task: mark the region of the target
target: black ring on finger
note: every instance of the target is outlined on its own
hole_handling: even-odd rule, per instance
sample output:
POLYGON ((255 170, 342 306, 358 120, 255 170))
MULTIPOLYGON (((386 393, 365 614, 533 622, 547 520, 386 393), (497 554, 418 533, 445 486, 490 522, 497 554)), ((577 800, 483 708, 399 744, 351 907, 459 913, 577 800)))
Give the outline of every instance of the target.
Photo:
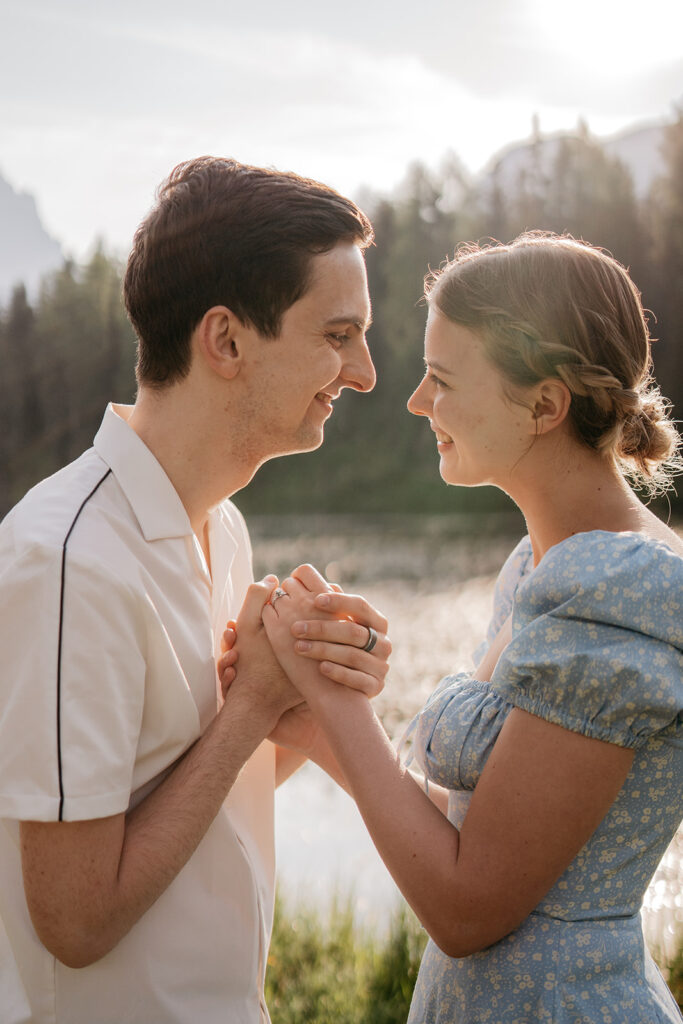
POLYGON ((367 626, 369 633, 368 641, 366 643, 361 649, 366 652, 371 652, 374 648, 376 644, 378 639, 378 635, 376 631, 371 627, 367 626))

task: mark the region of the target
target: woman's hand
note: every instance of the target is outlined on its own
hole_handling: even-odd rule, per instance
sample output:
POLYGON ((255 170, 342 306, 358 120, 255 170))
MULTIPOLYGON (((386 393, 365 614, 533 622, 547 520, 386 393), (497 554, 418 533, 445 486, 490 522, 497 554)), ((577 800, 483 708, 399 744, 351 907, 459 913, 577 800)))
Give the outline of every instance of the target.
POLYGON ((308 564, 296 569, 280 588, 284 593, 264 608, 263 617, 265 628, 278 659, 294 684, 305 695, 314 694, 325 680, 334 681, 373 697, 382 690, 392 646, 386 635, 387 620, 360 596, 344 594, 332 589, 318 572, 308 564), (370 652, 363 649, 371 638, 375 641, 370 652))
POLYGON ((239 651, 235 645, 237 637, 237 625, 236 620, 229 620, 221 640, 221 655, 217 663, 217 669, 221 687, 221 694, 224 701, 229 687, 236 677, 236 666, 239 655, 239 651))

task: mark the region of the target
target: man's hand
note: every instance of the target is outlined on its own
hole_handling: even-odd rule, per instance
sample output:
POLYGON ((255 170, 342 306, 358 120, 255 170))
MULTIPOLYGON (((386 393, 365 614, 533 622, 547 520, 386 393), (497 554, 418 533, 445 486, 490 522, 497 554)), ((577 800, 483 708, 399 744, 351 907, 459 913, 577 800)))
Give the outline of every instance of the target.
POLYGON ((230 625, 223 638, 224 653, 219 660, 218 667, 224 699, 229 687, 235 696, 248 692, 250 700, 261 706, 273 706, 278 712, 278 717, 302 701, 301 695, 291 684, 273 651, 262 621, 262 612, 277 583, 277 577, 267 576, 264 580, 249 587, 244 602, 234 626, 230 625))
MULTIPOLYGON (((320 730, 305 702, 301 702, 283 714, 274 729, 268 737, 271 741, 279 746, 301 752, 310 758, 320 743, 320 730)), ((224 633, 221 644, 223 652, 218 661, 218 670, 223 698, 225 698, 230 687, 237 675, 238 648, 236 644, 237 636, 237 621, 230 620, 224 633)))
POLYGON ((263 620, 267 633, 278 659, 294 684, 306 697, 313 696, 322 683, 333 681, 362 692, 369 697, 375 696, 382 690, 387 672, 391 645, 386 635, 387 621, 362 598, 333 591, 319 573, 309 564, 296 569, 282 585, 283 594, 263 608, 263 620), (363 650, 370 637, 370 628, 378 635, 372 652, 363 650))

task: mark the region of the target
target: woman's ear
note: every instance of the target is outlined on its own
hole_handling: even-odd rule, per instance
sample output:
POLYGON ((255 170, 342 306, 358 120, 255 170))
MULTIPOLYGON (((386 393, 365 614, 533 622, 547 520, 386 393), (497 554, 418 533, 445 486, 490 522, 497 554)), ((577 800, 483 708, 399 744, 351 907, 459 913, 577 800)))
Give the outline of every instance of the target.
POLYGON ((198 353, 210 369, 219 376, 225 379, 233 379, 240 371, 242 360, 242 333, 245 329, 243 323, 225 306, 215 306, 206 312, 194 332, 198 353))
POLYGON ((571 392, 564 382, 556 378, 550 378, 540 382, 534 389, 532 397, 532 415, 534 423, 534 431, 537 436, 547 433, 555 429, 565 421, 568 415, 571 403, 571 392))

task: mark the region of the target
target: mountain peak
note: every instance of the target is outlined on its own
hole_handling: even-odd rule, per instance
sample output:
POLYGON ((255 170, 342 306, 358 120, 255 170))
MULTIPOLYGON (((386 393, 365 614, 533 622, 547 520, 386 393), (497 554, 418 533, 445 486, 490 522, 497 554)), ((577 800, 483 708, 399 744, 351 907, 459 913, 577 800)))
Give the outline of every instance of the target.
POLYGON ((41 222, 34 197, 24 192, 17 192, 5 178, 0 175, 0 305, 6 305, 15 286, 20 283, 25 284, 28 294, 35 294, 44 275, 61 266, 64 258, 60 244, 48 234, 41 222))

